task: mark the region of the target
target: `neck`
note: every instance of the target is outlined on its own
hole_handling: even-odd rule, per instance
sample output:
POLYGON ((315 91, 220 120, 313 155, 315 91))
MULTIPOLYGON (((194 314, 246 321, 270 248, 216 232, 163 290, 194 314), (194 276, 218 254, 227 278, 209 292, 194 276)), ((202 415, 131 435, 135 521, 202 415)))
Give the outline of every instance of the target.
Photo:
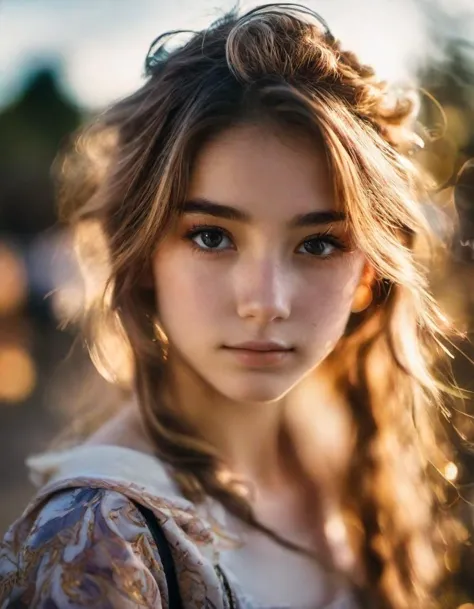
POLYGON ((174 410, 180 413, 191 425, 199 436, 210 444, 218 453, 233 475, 240 477, 264 494, 279 493, 284 487, 288 490, 317 485, 334 486, 334 480, 344 472, 351 454, 352 427, 346 404, 333 386, 331 369, 322 364, 281 399, 271 403, 255 403, 237 402, 227 398, 210 386, 192 369, 177 358, 169 357, 164 398, 170 401, 174 410))
POLYGON ((225 397, 209 385, 182 361, 177 361, 169 357, 166 384, 166 399, 170 400, 173 406, 191 425, 201 437, 217 450, 223 461, 234 474, 261 488, 276 489, 288 475, 291 448, 287 437, 288 425, 288 413, 291 409, 292 398, 290 394, 277 402, 267 403, 253 403, 237 402, 225 397))

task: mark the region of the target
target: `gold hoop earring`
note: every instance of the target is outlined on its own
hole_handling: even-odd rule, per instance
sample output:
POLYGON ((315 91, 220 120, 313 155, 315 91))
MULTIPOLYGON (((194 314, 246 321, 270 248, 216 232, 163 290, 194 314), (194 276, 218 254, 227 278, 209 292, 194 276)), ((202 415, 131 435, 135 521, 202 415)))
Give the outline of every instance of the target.
POLYGON ((354 299, 352 304, 351 311, 353 313, 358 313, 363 311, 369 307, 372 302, 373 298, 373 294, 371 286, 367 284, 360 284, 356 290, 354 299))
POLYGON ((153 327, 154 341, 159 343, 160 347, 161 347, 163 359, 166 361, 168 357, 169 344, 169 340, 162 326, 156 317, 153 321, 153 327))

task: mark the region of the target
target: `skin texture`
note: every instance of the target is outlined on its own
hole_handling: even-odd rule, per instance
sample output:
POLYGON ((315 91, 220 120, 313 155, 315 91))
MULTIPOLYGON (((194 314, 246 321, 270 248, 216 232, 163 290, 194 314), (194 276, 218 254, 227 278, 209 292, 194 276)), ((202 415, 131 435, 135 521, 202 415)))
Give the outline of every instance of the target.
POLYGON ((236 208, 252 217, 249 223, 198 213, 184 213, 156 251, 152 263, 158 319, 169 341, 167 372, 173 405, 194 423, 204 437, 217 447, 238 472, 264 486, 278 484, 277 472, 282 470, 279 432, 283 418, 292 405, 292 396, 324 359, 342 335, 349 316, 352 302, 364 268, 364 256, 352 242, 343 222, 299 227, 288 226, 295 216, 317 211, 333 211, 338 209, 324 153, 317 144, 302 136, 292 136, 263 126, 250 125, 237 127, 219 134, 202 148, 193 168, 187 200, 205 199, 236 208), (251 366, 223 347, 250 340, 278 340, 295 349, 273 365, 251 366), (343 250, 329 241, 309 241, 314 235, 327 231, 342 242, 343 250), (201 226, 213 231, 204 236, 201 226))

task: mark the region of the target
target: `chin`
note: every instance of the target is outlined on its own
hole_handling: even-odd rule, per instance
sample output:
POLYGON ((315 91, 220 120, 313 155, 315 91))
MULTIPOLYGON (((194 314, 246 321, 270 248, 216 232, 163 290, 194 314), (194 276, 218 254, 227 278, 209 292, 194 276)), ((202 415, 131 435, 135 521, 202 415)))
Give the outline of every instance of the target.
POLYGON ((244 403, 269 403, 276 402, 284 397, 294 386, 297 382, 284 382, 281 378, 255 379, 240 379, 224 383, 221 381, 214 386, 220 393, 232 401, 244 403))

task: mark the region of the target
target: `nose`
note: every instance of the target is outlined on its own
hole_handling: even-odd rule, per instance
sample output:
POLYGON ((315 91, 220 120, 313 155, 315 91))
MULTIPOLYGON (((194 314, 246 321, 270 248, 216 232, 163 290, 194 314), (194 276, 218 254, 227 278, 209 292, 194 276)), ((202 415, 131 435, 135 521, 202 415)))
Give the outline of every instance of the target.
POLYGON ((240 318, 251 318, 263 326, 273 321, 287 319, 291 312, 291 275, 285 268, 281 261, 267 258, 260 260, 254 258, 243 263, 238 273, 236 296, 237 302, 237 312, 240 318))

